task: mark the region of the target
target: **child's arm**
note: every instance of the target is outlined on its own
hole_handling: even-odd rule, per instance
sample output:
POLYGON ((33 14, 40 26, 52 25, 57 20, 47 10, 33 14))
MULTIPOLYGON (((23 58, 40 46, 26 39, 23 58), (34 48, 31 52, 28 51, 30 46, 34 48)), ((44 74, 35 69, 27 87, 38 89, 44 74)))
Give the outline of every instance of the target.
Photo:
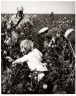
POLYGON ((16 66, 17 63, 21 63, 29 61, 28 60, 28 56, 26 55, 20 58, 15 60, 12 64, 13 67, 16 66))

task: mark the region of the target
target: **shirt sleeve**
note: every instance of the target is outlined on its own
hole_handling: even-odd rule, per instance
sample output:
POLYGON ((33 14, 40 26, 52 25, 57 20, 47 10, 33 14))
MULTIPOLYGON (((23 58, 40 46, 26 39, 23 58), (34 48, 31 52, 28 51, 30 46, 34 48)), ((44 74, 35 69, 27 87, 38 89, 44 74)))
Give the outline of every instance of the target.
POLYGON ((15 60, 15 63, 20 63, 27 62, 28 61, 28 57, 29 56, 25 55, 24 56, 20 58, 15 60))

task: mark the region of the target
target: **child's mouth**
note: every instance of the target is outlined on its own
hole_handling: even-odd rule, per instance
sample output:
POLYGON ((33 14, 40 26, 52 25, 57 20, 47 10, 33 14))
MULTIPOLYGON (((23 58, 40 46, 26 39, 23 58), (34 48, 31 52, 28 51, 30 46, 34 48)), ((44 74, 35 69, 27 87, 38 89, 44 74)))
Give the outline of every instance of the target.
POLYGON ((22 55, 25 55, 25 52, 22 52, 22 55))

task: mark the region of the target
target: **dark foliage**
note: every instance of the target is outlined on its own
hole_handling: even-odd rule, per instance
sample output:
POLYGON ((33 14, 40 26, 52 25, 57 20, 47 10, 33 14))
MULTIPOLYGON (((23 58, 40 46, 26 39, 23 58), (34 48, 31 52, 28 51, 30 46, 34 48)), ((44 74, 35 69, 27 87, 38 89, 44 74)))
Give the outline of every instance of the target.
MULTIPOLYGON (((1 58, 2 62, 1 63, 2 71, 1 75, 2 79, 1 81, 2 87, 1 85, 2 90, 2 94, 74 94, 75 92, 75 58, 74 58, 70 49, 68 41, 66 39, 62 39, 62 37, 58 38, 55 39, 57 39, 55 43, 57 45, 53 47, 46 47, 46 49, 43 45, 43 43, 45 39, 45 34, 43 35, 38 35, 38 31, 42 28, 47 26, 49 29, 57 27, 60 28, 64 27, 65 29, 74 28, 75 28, 75 15, 70 15, 72 14, 66 15, 67 14, 63 15, 64 14, 59 15, 55 14, 52 21, 49 14, 45 15, 38 14, 37 16, 38 17, 33 19, 34 26, 30 28, 28 27, 23 26, 22 29, 18 30, 16 30, 24 33, 24 34, 21 38, 20 36, 19 42, 18 42, 10 48, 9 46, 5 45, 4 41, 6 38, 5 31, 7 27, 6 25, 8 21, 11 16, 11 15, 2 14, 1 25, 1 51, 1 58), (21 40, 25 39, 26 38, 31 39, 34 43, 36 48, 38 48, 43 54, 43 62, 45 62, 47 63, 47 67, 49 71, 45 73, 45 77, 40 81, 38 83, 37 78, 37 72, 30 72, 30 70, 28 68, 27 64, 19 65, 18 64, 15 68, 11 68, 11 62, 6 59, 6 56, 9 56, 14 60, 20 57, 21 57, 20 49, 19 44, 21 40)), ((52 33, 52 36, 56 34, 52 33)), ((62 33, 64 34, 64 30, 62 33)))

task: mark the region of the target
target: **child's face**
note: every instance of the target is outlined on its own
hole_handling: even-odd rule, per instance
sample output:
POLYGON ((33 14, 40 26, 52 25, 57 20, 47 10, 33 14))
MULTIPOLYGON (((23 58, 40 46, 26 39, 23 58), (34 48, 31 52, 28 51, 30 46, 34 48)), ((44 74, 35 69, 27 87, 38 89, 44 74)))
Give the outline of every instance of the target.
POLYGON ((23 54, 24 55, 28 54, 32 49, 33 45, 32 41, 25 39, 27 40, 23 40, 20 44, 21 51, 23 54))
POLYGON ((21 47, 21 51, 23 55, 27 55, 25 54, 27 53, 25 48, 23 47, 25 46, 19 46, 21 47))

